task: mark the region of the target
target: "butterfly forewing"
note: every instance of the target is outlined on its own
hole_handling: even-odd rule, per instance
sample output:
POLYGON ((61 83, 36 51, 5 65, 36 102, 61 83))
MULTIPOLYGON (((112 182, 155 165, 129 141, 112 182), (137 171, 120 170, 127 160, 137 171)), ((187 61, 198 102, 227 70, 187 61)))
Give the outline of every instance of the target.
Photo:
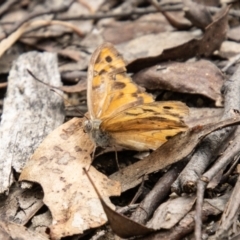
POLYGON ((149 94, 142 91, 140 87, 136 85, 126 73, 125 63, 122 57, 111 44, 105 43, 98 48, 94 53, 91 60, 92 66, 93 67, 89 67, 88 80, 88 106, 90 114, 93 118, 102 119, 106 119, 123 111, 131 107, 139 105, 145 103, 149 103, 154 101, 153 97, 149 94))

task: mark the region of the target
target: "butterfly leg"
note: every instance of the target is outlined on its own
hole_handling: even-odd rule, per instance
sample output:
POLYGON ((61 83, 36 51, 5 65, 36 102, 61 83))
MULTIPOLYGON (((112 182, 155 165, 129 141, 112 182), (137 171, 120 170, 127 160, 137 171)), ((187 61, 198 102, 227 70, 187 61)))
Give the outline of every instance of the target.
POLYGON ((144 186, 145 178, 143 175, 141 185, 139 187, 137 192, 133 198, 130 204, 131 206, 131 204, 135 204, 138 199, 142 194, 144 190, 144 186))
POLYGON ((88 172, 94 160, 97 146, 96 145, 95 143, 94 147, 91 158, 91 162, 88 168, 87 169, 88 172))
POLYGON ((115 146, 114 145, 115 155, 115 159, 118 170, 120 170, 120 168, 119 164, 117 151, 115 146))

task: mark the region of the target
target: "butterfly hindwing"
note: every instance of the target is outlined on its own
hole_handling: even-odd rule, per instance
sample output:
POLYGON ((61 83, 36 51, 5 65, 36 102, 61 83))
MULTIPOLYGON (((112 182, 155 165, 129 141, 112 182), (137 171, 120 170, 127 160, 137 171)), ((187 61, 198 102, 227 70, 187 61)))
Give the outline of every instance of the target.
POLYGON ((134 107, 127 110, 118 114, 114 117, 106 120, 102 122, 102 127, 103 131, 108 132, 113 141, 116 145, 120 145, 132 149, 134 148, 140 150, 155 149, 161 145, 165 142, 171 137, 175 135, 180 132, 187 131, 187 126, 183 121, 183 117, 188 114, 188 109, 186 105, 180 102, 172 101, 167 102, 155 102, 134 107))

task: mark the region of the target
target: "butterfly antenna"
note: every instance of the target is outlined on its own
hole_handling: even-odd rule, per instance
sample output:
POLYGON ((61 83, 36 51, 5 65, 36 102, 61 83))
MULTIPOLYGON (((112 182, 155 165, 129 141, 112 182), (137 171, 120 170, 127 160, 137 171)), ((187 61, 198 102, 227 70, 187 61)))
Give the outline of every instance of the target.
MULTIPOLYGON (((66 101, 71 107, 71 103, 64 97, 65 96, 60 93, 55 90, 57 89, 52 89, 52 88, 49 90, 54 92, 64 99, 65 103, 66 101)), ((86 116, 84 114, 81 110, 77 109, 76 109, 78 113, 79 113, 88 120, 90 119, 86 116)))
MULTIPOLYGON (((71 106, 71 103, 64 97, 65 96, 56 91, 56 89, 60 91, 62 91, 59 87, 51 86, 51 85, 44 82, 38 78, 28 69, 27 68, 27 72, 37 81, 49 87, 51 91, 55 92, 57 94, 66 102, 71 106)), ((83 112, 80 111, 82 110, 76 109, 78 112, 79 113, 88 120, 90 119, 86 116, 85 116, 83 112)))
POLYGON ((61 90, 61 89, 55 86, 53 86, 49 84, 44 82, 38 78, 28 69, 27 68, 27 72, 37 81, 47 86, 52 89, 56 89, 61 90))

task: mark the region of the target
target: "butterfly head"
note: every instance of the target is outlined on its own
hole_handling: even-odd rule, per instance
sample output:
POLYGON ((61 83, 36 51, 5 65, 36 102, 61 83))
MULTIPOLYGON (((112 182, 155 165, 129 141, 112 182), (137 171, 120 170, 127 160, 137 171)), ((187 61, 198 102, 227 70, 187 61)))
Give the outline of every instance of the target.
POLYGON ((110 139, 109 135, 101 130, 100 126, 102 121, 97 119, 93 119, 95 120, 86 120, 84 123, 84 131, 88 133, 92 139, 96 144, 98 146, 104 147, 108 147, 110 144, 110 139))
POLYGON ((95 120, 86 120, 84 123, 84 127, 83 127, 85 132, 90 133, 93 131, 99 130, 100 124, 101 124, 101 120, 97 120, 97 119, 95 120))

